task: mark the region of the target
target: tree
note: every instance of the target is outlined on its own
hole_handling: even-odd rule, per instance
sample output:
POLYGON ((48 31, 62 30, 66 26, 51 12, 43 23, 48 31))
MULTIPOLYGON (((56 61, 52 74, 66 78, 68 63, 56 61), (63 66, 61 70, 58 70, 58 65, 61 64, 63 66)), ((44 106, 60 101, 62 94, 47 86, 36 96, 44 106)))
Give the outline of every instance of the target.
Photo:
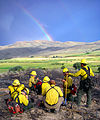
POLYGON ((100 72, 100 65, 98 68, 99 74, 100 72))
POLYGON ((9 72, 11 71, 15 72, 16 71, 23 71, 25 69, 20 66, 16 66, 11 68, 10 67, 9 72))
POLYGON ((80 62, 77 62, 73 64, 73 66, 74 68, 79 70, 80 68, 81 70, 81 66, 80 62))

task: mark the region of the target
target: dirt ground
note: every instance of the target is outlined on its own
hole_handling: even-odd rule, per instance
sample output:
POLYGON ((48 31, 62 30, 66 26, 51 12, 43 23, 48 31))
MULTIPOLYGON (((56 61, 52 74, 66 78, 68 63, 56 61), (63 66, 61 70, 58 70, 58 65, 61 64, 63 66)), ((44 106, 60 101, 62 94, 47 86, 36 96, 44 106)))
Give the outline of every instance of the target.
MULTIPOLYGON (((10 96, 8 95, 4 95, 8 93, 9 92, 5 89, 10 85, 11 85, 12 81, 16 78, 17 78, 22 82, 20 83, 24 83, 26 87, 28 87, 29 73, 34 69, 29 69, 29 70, 21 72, 12 73, 12 72, 0 75, 0 111, 0 120, 100 120, 100 75, 98 74, 96 74, 97 82, 98 80, 97 85, 92 91, 92 103, 90 108, 86 108, 85 106, 86 100, 86 96, 85 94, 82 98, 81 106, 79 108, 74 102, 73 104, 70 102, 67 103, 67 106, 61 106, 60 111, 59 113, 46 112, 43 108, 38 106, 39 102, 42 98, 42 96, 37 94, 33 92, 29 95, 33 98, 34 98, 34 104, 33 102, 34 107, 30 109, 25 111, 24 113, 20 114, 11 114, 9 113, 4 99, 8 98, 10 96), (71 110, 71 105, 72 105, 72 109, 71 110)), ((62 88, 62 84, 61 80, 63 79, 63 75, 61 71, 62 70, 51 70, 53 71, 47 70, 42 70, 36 69, 38 76, 38 77, 42 80, 45 75, 47 75, 52 79, 56 80, 56 84, 62 88)), ((79 81, 79 77, 77 78, 73 78, 74 83, 78 86, 79 81)))

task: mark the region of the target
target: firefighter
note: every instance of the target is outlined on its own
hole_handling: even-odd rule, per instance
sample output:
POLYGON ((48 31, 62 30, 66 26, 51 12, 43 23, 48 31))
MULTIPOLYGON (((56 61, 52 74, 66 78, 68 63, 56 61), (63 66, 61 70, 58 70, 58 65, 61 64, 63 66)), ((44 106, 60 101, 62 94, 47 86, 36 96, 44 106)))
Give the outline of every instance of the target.
POLYGON ((81 76, 80 84, 78 89, 77 92, 77 105, 80 106, 81 98, 84 93, 86 93, 87 97, 87 100, 86 107, 89 107, 91 104, 91 88, 86 89, 85 85, 88 83, 83 84, 86 79, 87 79, 88 75, 86 71, 87 70, 89 70, 90 74, 89 72, 90 76, 94 76, 94 73, 93 73, 91 68, 87 67, 87 63, 86 59, 82 59, 81 62, 81 68, 78 72, 74 73, 66 73, 69 75, 75 77, 81 76))
POLYGON ((46 87, 46 88, 43 94, 44 97, 43 98, 44 106, 47 108, 45 109, 54 110, 55 113, 59 112, 60 107, 63 101, 63 94, 60 88, 61 87, 55 86, 55 83, 56 85, 55 80, 50 80, 50 86, 46 87))
POLYGON ((24 84, 20 84, 19 80, 17 79, 15 79, 12 84, 13 85, 8 86, 8 88, 10 92, 9 92, 11 96, 12 100, 13 100, 21 106, 23 106, 25 109, 29 107, 29 100, 28 96, 29 92, 29 89, 24 86, 24 84))
POLYGON ((50 78, 47 76, 46 75, 43 79, 42 88, 42 95, 44 95, 44 92, 47 86, 48 87, 49 86, 50 88, 49 80, 50 82, 50 78))
POLYGON ((37 74, 36 71, 32 71, 30 74, 31 76, 29 80, 29 86, 30 90, 34 90, 35 92, 36 88, 36 85, 39 79, 39 78, 36 79, 37 74))
POLYGON ((66 105, 66 101, 73 101, 73 97, 71 92, 72 88, 73 81, 71 77, 66 75, 68 74, 66 73, 69 73, 69 70, 66 68, 64 68, 63 71, 64 76, 64 80, 62 80, 63 84, 63 90, 65 102, 66 105), (66 94, 67 94, 67 95, 66 96, 66 94))

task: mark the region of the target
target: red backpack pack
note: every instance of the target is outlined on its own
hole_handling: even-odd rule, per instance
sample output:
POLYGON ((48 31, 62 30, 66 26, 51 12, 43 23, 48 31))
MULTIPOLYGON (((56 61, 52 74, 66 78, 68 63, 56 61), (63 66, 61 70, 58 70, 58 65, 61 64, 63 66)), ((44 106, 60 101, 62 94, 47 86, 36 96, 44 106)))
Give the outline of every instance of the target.
POLYGON ((77 87, 73 84, 72 85, 71 94, 74 95, 75 95, 76 91, 77 91, 77 87))
POLYGON ((40 80, 36 83, 37 87, 39 84, 41 86, 42 85, 42 81, 40 80))
POLYGON ((23 110, 18 103, 17 103, 13 100, 12 99, 8 99, 6 102, 9 112, 14 114, 19 113, 23 113, 23 110))
POLYGON ((36 85, 36 90, 37 94, 41 94, 41 88, 42 82, 43 81, 39 80, 36 85))

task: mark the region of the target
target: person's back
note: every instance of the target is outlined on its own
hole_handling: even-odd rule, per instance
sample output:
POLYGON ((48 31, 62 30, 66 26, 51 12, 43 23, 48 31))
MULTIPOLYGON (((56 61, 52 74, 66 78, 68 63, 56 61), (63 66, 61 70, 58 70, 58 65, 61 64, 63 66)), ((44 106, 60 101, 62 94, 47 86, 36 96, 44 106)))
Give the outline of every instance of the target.
POLYGON ((29 89, 24 86, 24 84, 20 84, 19 80, 16 79, 16 81, 15 79, 11 86, 8 86, 9 91, 10 89, 10 94, 12 99, 15 100, 16 103, 22 104, 23 103, 26 107, 28 105, 29 101, 28 99, 29 89))
POLYGON ((21 85, 15 86, 12 85, 8 86, 8 88, 10 91, 11 98, 12 98, 19 93, 21 93, 21 92, 24 88, 25 87, 24 84, 19 84, 21 85))
POLYGON ((61 91, 60 87, 54 85, 50 85, 52 86, 46 88, 46 97, 45 101, 50 105, 53 105, 57 104, 59 97, 59 96, 62 97, 63 95, 62 91, 61 91))
POLYGON ((63 94, 60 88, 61 87, 55 86, 55 82, 56 81, 52 80, 51 79, 50 84, 52 86, 46 87, 43 97, 44 95, 43 101, 46 108, 51 110, 52 109, 56 111, 57 113, 59 111, 60 107, 61 103, 62 105, 63 99, 63 94))

